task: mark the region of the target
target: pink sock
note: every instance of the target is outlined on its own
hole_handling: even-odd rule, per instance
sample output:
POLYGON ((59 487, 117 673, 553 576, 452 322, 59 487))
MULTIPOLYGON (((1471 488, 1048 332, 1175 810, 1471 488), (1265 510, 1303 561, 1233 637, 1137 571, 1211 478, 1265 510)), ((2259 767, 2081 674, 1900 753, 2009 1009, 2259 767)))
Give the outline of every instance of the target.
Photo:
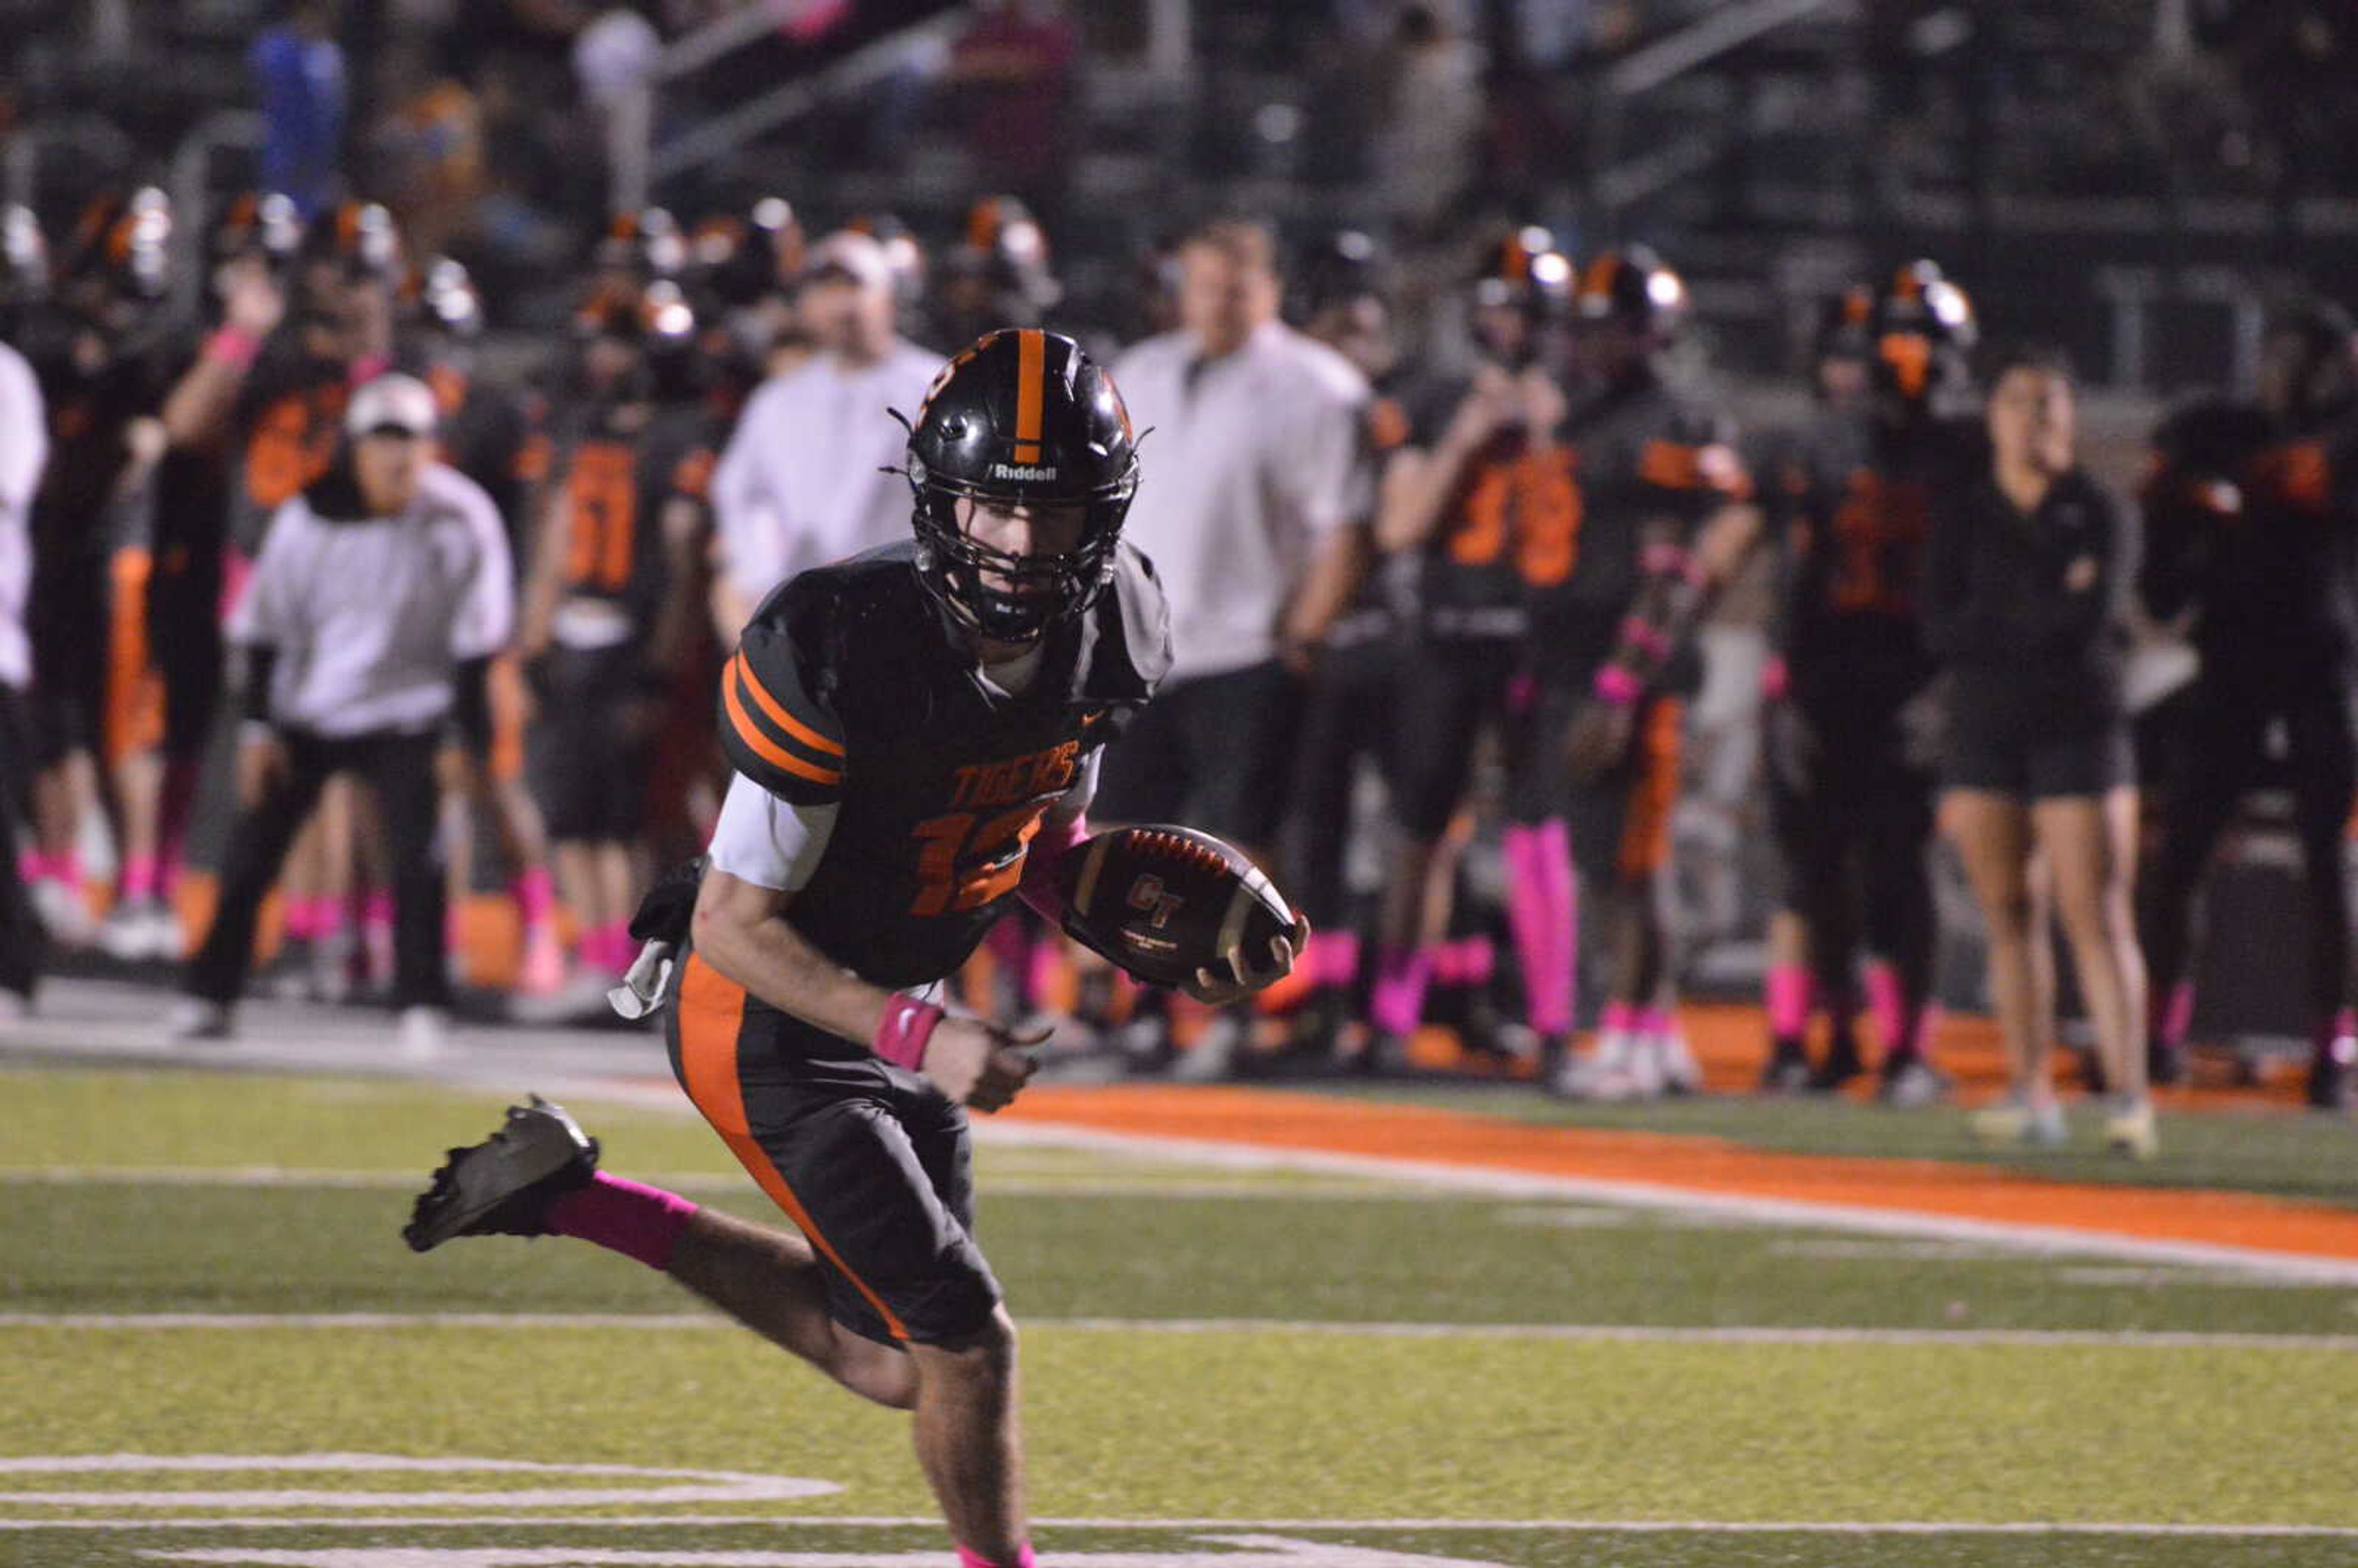
POLYGON ((959 1568, 1035 1568, 1035 1556, 1032 1545, 1026 1541, 1021 1548, 1015 1559, 1011 1563, 1001 1563, 961 1545, 957 1548, 959 1568))
POLYGON ((1431 951, 1430 979, 1432 984, 1445 989, 1455 989, 1466 984, 1462 964, 1462 956, 1458 946, 1454 941, 1444 941, 1433 946, 1431 951))
POLYGON ((1812 1008, 1813 982, 1809 970, 1801 965, 1780 964, 1770 967, 1765 979, 1765 1000, 1772 1035, 1779 1040, 1799 1040, 1806 1034, 1812 1008))
POLYGON ((1350 986, 1357 976, 1360 961, 1359 939, 1357 931, 1314 932, 1304 961, 1314 984, 1337 989, 1350 986))
POLYGON ((126 857, 120 881, 120 895, 124 902, 147 900, 155 897, 158 883, 157 860, 152 856, 126 857))
POLYGON ((1660 1038, 1669 1036, 1678 1032, 1675 1011, 1666 1008, 1648 1007, 1636 1010, 1634 1026, 1637 1033, 1650 1038, 1660 1038))
POLYGON ((77 851, 69 850, 49 857, 49 874, 51 879, 61 882, 70 888, 79 889, 82 881, 82 871, 77 851))
POLYGON ((20 852, 18 859, 19 880, 28 886, 49 880, 50 873, 50 860, 46 854, 35 849, 28 849, 20 852))
POLYGON ((678 1238, 698 1206, 676 1195, 600 1171, 589 1184, 558 1198, 550 1207, 545 1222, 547 1234, 572 1237, 595 1243, 658 1270, 666 1269, 678 1238))
POLYGON ((1897 970, 1887 964, 1875 964, 1868 968, 1866 980, 1869 1007, 1877 1022, 1877 1030, 1887 1059, 1914 1054, 1918 1049, 1921 1012, 1910 1007, 1897 970))
POLYGON ((1560 1034, 1571 1031, 1575 1003, 1574 977, 1578 946, 1576 887, 1573 876, 1567 830, 1561 820, 1531 826, 1511 826, 1505 829, 1504 847, 1509 871, 1509 924, 1522 969, 1528 1023, 1539 1034, 1560 1034))
POLYGON ((1634 1004, 1619 1001, 1608 1001, 1603 1009, 1600 1019, 1600 1029, 1605 1032, 1636 1033, 1639 1027, 1639 1011, 1634 1004))
POLYGON ((2174 1049, 2183 1045, 2190 1031, 2195 1001, 2194 989, 2191 981, 2180 980, 2171 987, 2161 1009, 2160 1037, 2165 1044, 2174 1049))
POLYGON ((1461 984, 1470 987, 1487 986, 1494 977, 1496 970, 1496 951, 1491 938, 1485 934, 1464 937, 1456 944, 1458 972, 1461 984))
POLYGON ((1033 943, 1027 960, 1027 984, 1029 995, 1035 1006, 1041 1004, 1043 1000, 1055 994, 1064 964, 1060 943, 1050 935, 1033 943))
POLYGON ((554 895, 551 873, 545 867, 531 867, 515 876, 511 885, 511 895, 517 907, 522 925, 526 934, 535 934, 546 928, 553 917, 554 895))
POLYGON ((1432 972, 1432 950, 1421 947, 1404 953, 1396 949, 1379 952, 1378 971, 1370 1004, 1370 1018, 1378 1028, 1389 1033, 1403 1035, 1413 1033, 1422 1019, 1424 995, 1432 972))

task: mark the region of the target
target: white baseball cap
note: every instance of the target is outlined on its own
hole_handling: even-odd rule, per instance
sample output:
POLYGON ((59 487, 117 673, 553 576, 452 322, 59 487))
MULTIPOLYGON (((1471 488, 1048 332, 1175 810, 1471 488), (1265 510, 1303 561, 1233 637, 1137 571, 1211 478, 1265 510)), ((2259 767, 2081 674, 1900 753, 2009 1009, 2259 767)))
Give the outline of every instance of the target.
POLYGON ((892 263, 883 244, 871 235, 853 230, 838 230, 825 236, 810 248, 802 276, 809 281, 829 272, 841 274, 866 288, 890 290, 893 285, 892 263))
POLYGON ((366 382, 355 390, 347 407, 345 427, 355 438, 394 431, 419 438, 433 434, 438 423, 438 407, 434 393, 424 382, 408 375, 390 373, 366 382))

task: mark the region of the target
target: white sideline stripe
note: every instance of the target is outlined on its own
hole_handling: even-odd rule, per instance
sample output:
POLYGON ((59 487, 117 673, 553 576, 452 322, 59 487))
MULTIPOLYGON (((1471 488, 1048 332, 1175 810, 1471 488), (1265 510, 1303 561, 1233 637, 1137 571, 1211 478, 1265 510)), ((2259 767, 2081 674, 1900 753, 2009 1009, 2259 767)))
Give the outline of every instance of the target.
MULTIPOLYGON (((2331 1350, 2358 1352, 2358 1334, 2269 1334, 2246 1332, 1878 1328, 1799 1326, 1595 1325, 1318 1321, 1243 1318, 1176 1319, 1039 1316, 1023 1318, 1024 1327, 1079 1332, 1181 1335, 1289 1335, 1300 1336, 1778 1346, 1977 1346, 2331 1350)), ((0 1329, 92 1330, 309 1331, 430 1329, 675 1331, 732 1328, 730 1319, 707 1314, 503 1314, 471 1313, 224 1314, 0 1314, 0 1329)))
MULTIPOLYGON (((1595 1534, 2072 1536, 2306 1539, 2358 1539, 2358 1526, 2184 1523, 2119 1521, 2050 1522, 1901 1520, 1894 1521, 1784 1521, 1402 1519, 1034 1518, 1034 1528, 1141 1530, 1282 1530, 1463 1532, 1515 1531, 1595 1534)), ((681 1515, 564 1519, 520 1515, 339 1517, 335 1518, 234 1517, 0 1519, 0 1531, 50 1530, 324 1530, 414 1528, 532 1528, 547 1530, 774 1526, 860 1529, 940 1529, 937 1516, 681 1515)))
POLYGON ((1046 1121, 979 1125, 997 1141, 1138 1154, 1151 1153, 1195 1163, 1372 1176, 1480 1194, 1562 1199, 1718 1217, 1778 1226, 1983 1243, 2036 1254, 2111 1258, 2250 1273, 2320 1284, 2358 1286, 2358 1260, 2250 1247, 2139 1238, 2070 1227, 1968 1218, 1844 1204, 1706 1192, 1647 1182, 1531 1173, 1395 1157, 1230 1144, 1213 1141, 1115 1132, 1046 1121))

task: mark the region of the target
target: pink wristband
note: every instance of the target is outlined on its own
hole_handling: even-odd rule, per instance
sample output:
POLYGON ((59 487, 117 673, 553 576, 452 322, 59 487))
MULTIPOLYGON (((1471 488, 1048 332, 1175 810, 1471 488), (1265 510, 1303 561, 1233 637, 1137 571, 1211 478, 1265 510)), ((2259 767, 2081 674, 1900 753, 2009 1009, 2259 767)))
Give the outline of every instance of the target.
POLYGON ((1656 661, 1666 659, 1671 651, 1671 639, 1657 627, 1639 616, 1631 615, 1623 621, 1619 631, 1620 641, 1644 656, 1656 661))
POLYGON ((203 356, 208 361, 241 369, 249 367, 257 357, 262 346, 262 340, 249 331, 233 325, 224 325, 212 333, 204 346, 203 356))
POLYGON ((1783 700, 1789 693, 1790 685, 1790 674, 1788 663, 1782 655, 1772 655, 1764 664, 1760 678, 1760 692, 1764 699, 1771 702, 1783 700))
POLYGON ((1617 707, 1634 706, 1643 694, 1642 685, 1635 676, 1622 666, 1608 665, 1598 672, 1594 684, 1595 694, 1599 699, 1617 707))
POLYGON ((904 994, 897 994, 888 1000, 871 1046, 880 1058, 912 1072, 920 1070, 930 1035, 944 1015, 942 1008, 904 994))
POLYGON ((348 382, 351 386, 357 387, 388 372, 394 363, 388 355, 369 355, 355 360, 349 368, 348 382))

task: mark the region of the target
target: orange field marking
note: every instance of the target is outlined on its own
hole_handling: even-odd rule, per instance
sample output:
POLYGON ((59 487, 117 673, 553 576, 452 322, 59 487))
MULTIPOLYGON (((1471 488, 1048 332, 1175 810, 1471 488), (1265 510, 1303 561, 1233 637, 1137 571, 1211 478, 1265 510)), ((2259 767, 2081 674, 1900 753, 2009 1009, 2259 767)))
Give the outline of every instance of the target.
POLYGON ((1387 1105, 1271 1089, 1141 1084, 1090 1087, 1042 1086, 1030 1089, 1007 1117, 1118 1134, 1402 1161, 1511 1173, 1640 1184, 1699 1194, 1826 1205, 2018 1226, 2067 1228, 2126 1238, 2249 1249, 2295 1255, 2358 1261, 2358 1212, 2210 1190, 2141 1188, 2062 1182, 1965 1163, 1798 1154, 1753 1150, 1713 1137, 1534 1125, 1450 1110, 1387 1105))

